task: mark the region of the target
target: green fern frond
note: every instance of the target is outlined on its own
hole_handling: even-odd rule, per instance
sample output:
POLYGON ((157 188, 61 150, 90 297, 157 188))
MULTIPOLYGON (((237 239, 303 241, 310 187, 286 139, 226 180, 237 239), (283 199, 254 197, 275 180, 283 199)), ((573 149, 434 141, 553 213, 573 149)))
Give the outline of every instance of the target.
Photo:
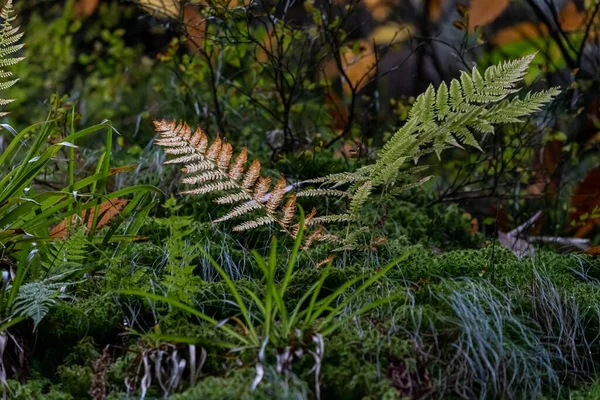
POLYGON ((13 310, 13 314, 27 317, 32 319, 34 323, 35 328, 48 313, 51 307, 56 303, 56 299, 60 296, 60 288, 66 285, 63 283, 56 283, 44 281, 37 281, 24 284, 20 287, 17 295, 14 301, 13 310))
POLYGON ((348 192, 344 190, 313 188, 315 189, 305 189, 297 192, 297 197, 316 197, 320 196, 327 197, 345 197, 350 196, 348 192))
POLYGON ((502 63, 488 68, 483 77, 475 67, 471 74, 463 72, 459 80, 455 79, 451 82, 449 91, 447 84, 442 84, 436 92, 431 85, 425 93, 418 97, 410 113, 407 123, 389 140, 380 153, 372 173, 373 186, 394 182, 397 178, 394 168, 402 164, 406 157, 413 155, 422 147, 432 145, 435 152, 439 154, 446 145, 458 145, 463 144, 479 148, 476 133, 494 133, 494 124, 516 121, 539 110, 542 106, 550 101, 559 93, 556 88, 528 95, 520 99, 507 100, 507 96, 517 91, 516 86, 522 79, 534 55, 519 59, 502 63))
MULTIPOLYGON (((13 54, 21 50, 24 44, 17 44, 24 34, 19 32, 19 27, 13 27, 12 24, 16 18, 12 0, 8 0, 0 11, 0 16, 2 23, 0 30, 0 79, 6 79, 12 77, 12 73, 4 68, 12 66, 23 60, 23 57, 9 57, 13 54)), ((0 82, 0 91, 8 89, 18 82, 19 78, 0 82)), ((11 103, 15 99, 0 99, 0 105, 5 105, 11 103)), ((6 115, 6 112, 0 112, 0 116, 6 115)))
POLYGON ((54 275, 65 271, 83 268, 83 264, 87 258, 89 242, 87 237, 85 228, 81 228, 69 236, 65 239, 50 243, 44 247, 44 251, 41 262, 43 267, 54 275))

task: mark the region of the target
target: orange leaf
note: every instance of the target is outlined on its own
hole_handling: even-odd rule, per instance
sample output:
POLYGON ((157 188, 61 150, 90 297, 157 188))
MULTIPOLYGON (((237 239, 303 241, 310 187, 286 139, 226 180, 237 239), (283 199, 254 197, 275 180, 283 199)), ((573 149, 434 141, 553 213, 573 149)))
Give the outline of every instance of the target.
POLYGON ((95 11, 99 4, 99 0, 78 0, 74 7, 73 11, 76 16, 81 17, 87 17, 91 15, 95 11))
POLYGON ((469 21, 468 27, 471 32, 478 26, 483 26, 494 21, 508 6, 511 0, 472 0, 468 9, 469 21))
POLYGON ((561 27, 563 31, 568 32, 575 31, 584 27, 586 16, 585 12, 582 12, 577 9, 575 2, 571 0, 561 9, 559 16, 559 22, 561 27))
POLYGON ((109 169, 109 174, 111 175, 120 173, 128 171, 135 169, 138 165, 139 164, 133 164, 129 165, 121 167, 114 167, 109 169))
POLYGON ((597 257, 599 254, 600 256, 600 246, 594 246, 596 247, 592 247, 585 251, 585 254, 591 255, 597 257))
POLYGON ((430 0, 429 3, 429 7, 428 11, 429 15, 429 20, 433 22, 436 22, 440 17, 442 13, 443 9, 442 10, 443 0, 430 0))
MULTIPOLYGON (((98 212, 99 218, 96 225, 96 229, 100 229, 110 223, 126 205, 128 201, 127 199, 112 199, 104 202, 99 205, 98 212)), ((72 216, 71 221, 72 225, 77 225, 78 219, 82 222, 87 222, 86 231, 88 231, 92 228, 93 222, 96 217, 95 212, 96 207, 92 207, 83 211, 81 216, 72 216)), ((64 239, 68 237, 68 217, 50 230, 49 236, 56 239, 64 239)))
POLYGON ((352 51, 346 51, 342 53, 341 58, 347 80, 344 83, 344 90, 346 94, 352 94, 352 87, 358 92, 365 86, 376 71, 376 65, 377 61, 373 45, 365 40, 358 40, 358 54, 352 51))
POLYGON ((195 52, 203 46, 206 35, 206 19, 202 13, 195 7, 191 5, 186 5, 184 9, 183 21, 186 31, 187 38, 186 45, 191 52, 195 52))
POLYGON ((540 36, 544 36, 548 34, 548 29, 546 25, 529 22, 520 22, 510 27, 499 30, 491 39, 490 42, 495 45, 503 45, 527 39, 534 39, 540 36))
POLYGON ((399 4, 399 0, 363 0, 363 4, 364 4, 374 20, 380 22, 384 21, 391 13, 394 7, 399 4))

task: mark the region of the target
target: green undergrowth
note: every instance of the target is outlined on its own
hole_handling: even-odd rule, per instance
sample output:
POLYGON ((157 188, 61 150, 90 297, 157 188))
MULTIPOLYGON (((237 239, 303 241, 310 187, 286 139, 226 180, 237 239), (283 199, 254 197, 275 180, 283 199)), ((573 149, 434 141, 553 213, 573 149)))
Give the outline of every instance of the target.
MULTIPOLYGON (((318 378, 321 398, 383 398, 418 397, 426 394, 448 398, 464 395, 499 399, 502 393, 525 393, 532 397, 561 395, 567 387, 592 382, 600 349, 596 338, 599 327, 600 262, 582 255, 562 255, 542 249, 533 257, 519 260, 509 250, 492 241, 481 249, 451 250, 440 254, 430 246, 399 241, 386 251, 399 254, 410 248, 415 252, 388 272, 382 279, 347 305, 345 314, 392 293, 396 299, 346 323, 341 329, 326 337, 318 378)), ((31 373, 39 378, 24 385, 11 382, 16 398, 85 399, 93 373, 93 364, 107 344, 113 357, 107 380, 111 399, 126 398, 124 379, 136 370, 140 352, 161 344, 138 335, 152 332, 173 337, 193 337, 206 352, 206 359, 196 386, 185 379, 173 399, 218 398, 315 398, 315 360, 306 354, 295 362, 289 374, 278 373, 273 365, 265 365, 264 377, 255 391, 250 390, 257 373, 253 350, 231 355, 210 344, 227 339, 223 332, 164 304, 115 295, 114 289, 139 289, 178 297, 179 301, 201 307, 204 312, 219 320, 237 312, 230 290, 193 247, 199 245, 229 268, 240 291, 244 286, 260 293, 266 289, 251 258, 231 240, 202 223, 171 216, 168 228, 158 219, 149 219, 144 229, 153 236, 146 242, 124 244, 118 256, 111 260, 102 277, 91 277, 78 286, 69 305, 56 307, 39 326, 31 373), (175 220, 182 226, 174 233, 175 220)), ((322 297, 359 275, 366 279, 373 274, 374 260, 382 264, 388 261, 384 252, 379 255, 356 256, 345 266, 335 265, 323 283, 322 297)), ((323 271, 308 252, 300 257, 298 272, 292 279, 285 301, 292 308, 311 285, 319 280, 323 271)), ((155 380, 145 398, 161 398, 163 393, 155 380)), ((180 343, 179 352, 186 353, 186 344, 180 343)))

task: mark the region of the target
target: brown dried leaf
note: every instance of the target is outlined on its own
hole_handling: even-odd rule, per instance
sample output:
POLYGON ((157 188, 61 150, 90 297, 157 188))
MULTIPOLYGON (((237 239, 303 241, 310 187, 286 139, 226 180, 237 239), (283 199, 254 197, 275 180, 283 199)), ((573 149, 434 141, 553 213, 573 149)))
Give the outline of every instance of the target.
MULTIPOLYGON (((101 203, 98 209, 98 213, 99 219, 96 225, 96 229, 100 229, 110 223, 120 212, 129 201, 126 199, 112 199, 101 203)), ((71 224, 76 225, 80 221, 86 223, 86 231, 88 231, 92 228, 93 222, 96 217, 95 213, 96 208, 95 206, 83 211, 81 216, 71 216, 71 224)), ((64 239, 68 237, 68 220, 67 218, 50 230, 49 236, 56 239, 64 239)))
POLYGON ((469 19, 468 24, 469 31, 473 31, 477 27, 486 25, 492 22, 503 13, 510 3, 510 0, 471 0, 468 12, 469 19))
POLYGON ((495 45, 504 45, 527 39, 531 40, 540 36, 544 36, 548 34, 548 30, 547 25, 530 22, 522 22, 513 25, 511 27, 499 30, 491 39, 490 42, 495 45))
POLYGON ((585 12, 578 10, 575 2, 571 0, 561 9, 559 16, 559 23, 561 27, 564 32, 571 32, 576 31, 580 29, 585 28, 586 16, 585 12))
POLYGON ((282 200, 285 194, 286 182, 285 177, 281 176, 275 186, 273 190, 270 194, 270 198, 267 202, 266 207, 269 212, 275 212, 282 200))

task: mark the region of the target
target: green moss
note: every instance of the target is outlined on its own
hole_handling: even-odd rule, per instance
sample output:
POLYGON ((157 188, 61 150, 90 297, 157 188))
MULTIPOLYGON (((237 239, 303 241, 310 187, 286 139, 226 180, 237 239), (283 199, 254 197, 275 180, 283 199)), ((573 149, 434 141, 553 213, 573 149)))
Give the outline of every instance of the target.
POLYGON ((62 390, 77 399, 83 399, 88 397, 88 392, 90 388, 92 374, 92 370, 89 366, 71 365, 70 366, 62 365, 58 367, 57 373, 59 380, 61 383, 62 390))
POLYGON ((268 368, 262 381, 257 387, 255 391, 251 390, 252 384, 257 372, 253 369, 238 369, 231 371, 224 377, 206 377, 199 383, 195 387, 181 393, 170 397, 171 400, 193 400, 197 399, 210 400, 235 399, 246 400, 287 399, 294 399, 305 398, 309 390, 306 383, 292 375, 285 378, 268 368))
POLYGON ((13 380, 8 380, 6 389, 7 397, 12 400, 75 400, 76 398, 69 394, 61 391, 56 387, 52 385, 46 380, 31 380, 23 384, 13 380))

